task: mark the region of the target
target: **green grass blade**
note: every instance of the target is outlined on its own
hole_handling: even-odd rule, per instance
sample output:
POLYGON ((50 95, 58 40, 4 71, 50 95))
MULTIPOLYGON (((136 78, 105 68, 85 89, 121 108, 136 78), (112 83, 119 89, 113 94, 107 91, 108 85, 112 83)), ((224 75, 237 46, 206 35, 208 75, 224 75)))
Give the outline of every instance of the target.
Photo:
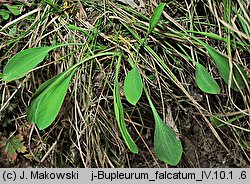
MULTIPOLYGON (((227 43, 227 39, 220 36, 214 33, 205 32, 195 31, 189 30, 185 30, 188 32, 198 34, 203 36, 208 37, 212 39, 213 39, 224 42, 225 43, 227 43)), ((249 47, 249 45, 247 45, 247 44, 240 41, 235 41, 235 44, 233 45, 234 47, 241 46, 244 48, 245 47, 249 47)))
POLYGON ((44 60, 44 59, 49 52, 54 49, 63 45, 58 45, 56 46, 37 47, 24 50, 19 52, 10 59, 4 68, 3 73, 3 80, 6 82, 10 82, 10 81, 18 79, 24 76, 31 70, 44 60))
POLYGON ((195 80, 197 85, 203 92, 211 94, 219 94, 220 92, 220 88, 218 84, 217 83, 208 72, 204 66, 197 62, 196 63, 195 80))
POLYGON ((70 73, 68 70, 63 73, 56 76, 42 85, 40 87, 34 95, 30 104, 30 105, 27 110, 27 117, 29 122, 34 123, 37 125, 40 130, 42 130, 46 128, 50 125, 52 124, 59 112, 66 94, 70 81, 76 69, 75 70, 71 70, 70 73))
POLYGON ((143 85, 141 76, 136 66, 134 66, 130 72, 128 74, 125 79, 124 86, 124 93, 127 100, 129 102, 133 105, 135 105, 139 100, 142 94, 143 89, 143 85))
POLYGON ((214 33, 208 32, 204 32, 189 30, 186 31, 192 33, 193 33, 208 37, 216 40, 226 42, 226 39, 222 37, 221 36, 214 33))
POLYGON ((61 78, 59 77, 65 73, 60 73, 62 74, 59 74, 43 83, 44 84, 41 84, 34 94, 32 96, 31 100, 35 99, 35 98, 41 94, 46 88, 58 78, 61 78))
POLYGON ((144 85, 144 90, 146 94, 148 100, 154 116, 155 122, 154 144, 155 152, 157 157, 161 160, 169 164, 174 166, 178 164, 180 162, 182 155, 182 150, 183 152, 181 141, 177 138, 176 133, 163 122, 163 121, 158 114, 152 102, 145 86, 144 85))
POLYGON ((118 79, 120 64, 121 56, 120 54, 116 67, 116 73, 114 87, 113 95, 114 97, 114 108, 115 114, 119 129, 126 144, 130 151, 134 153, 138 153, 138 148, 128 132, 125 122, 124 117, 123 107, 121 101, 119 88, 118 79))

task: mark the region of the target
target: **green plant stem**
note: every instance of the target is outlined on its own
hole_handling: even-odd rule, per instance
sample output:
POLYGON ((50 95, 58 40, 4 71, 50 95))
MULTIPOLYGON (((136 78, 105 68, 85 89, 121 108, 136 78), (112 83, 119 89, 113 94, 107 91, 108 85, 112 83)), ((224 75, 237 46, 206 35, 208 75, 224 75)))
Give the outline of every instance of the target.
POLYGON ((81 61, 73 65, 69 70, 69 71, 73 70, 77 67, 81 65, 87 61, 88 61, 95 58, 103 56, 114 55, 118 54, 114 52, 103 52, 105 53, 100 53, 96 54, 84 59, 81 61))

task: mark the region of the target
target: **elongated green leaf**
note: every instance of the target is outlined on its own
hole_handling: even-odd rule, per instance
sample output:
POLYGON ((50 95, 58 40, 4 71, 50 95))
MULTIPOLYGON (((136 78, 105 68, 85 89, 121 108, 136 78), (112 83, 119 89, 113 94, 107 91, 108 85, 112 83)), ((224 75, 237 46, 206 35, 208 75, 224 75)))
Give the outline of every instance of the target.
POLYGON ((50 46, 48 47, 37 47, 28 49, 21 51, 12 57, 8 62, 4 68, 3 73, 3 80, 7 82, 18 79, 24 76, 31 70, 44 60, 44 59, 48 53, 49 52, 53 49, 59 46, 50 46))
POLYGON ((206 93, 213 94, 219 94, 220 92, 220 88, 218 84, 217 83, 208 72, 205 67, 197 62, 196 61, 196 66, 195 77, 196 83, 200 89, 206 93))
POLYGON ((119 128, 123 138, 130 151, 134 153, 138 153, 138 148, 137 146, 131 137, 127 130, 125 122, 124 117, 123 107, 121 101, 119 88, 118 81, 118 77, 120 65, 121 56, 120 54, 116 67, 116 72, 114 88, 113 94, 114 98, 114 109, 116 118, 118 125, 119 128))
POLYGON ((118 81, 115 85, 114 94, 114 108, 116 117, 120 131, 126 144, 130 150, 130 151, 134 153, 138 153, 138 149, 135 143, 128 132, 126 126, 124 118, 124 114, 122 104, 121 102, 119 90, 118 85, 118 81))
MULTIPOLYGON (((227 58, 221 54, 213 48, 207 45, 207 47, 206 48, 210 55, 213 59, 214 60, 219 71, 222 77, 227 84, 229 83, 230 71, 230 67, 228 58, 227 58)), ((231 88, 237 91, 238 91, 238 89, 236 85, 236 81, 239 86, 240 89, 242 89, 246 87, 246 86, 242 77, 239 72, 235 66, 233 66, 233 76, 236 78, 232 80, 231 84, 231 88)), ((246 80, 247 80, 247 76, 245 72, 242 67, 238 66, 240 69, 245 79, 246 80)))
POLYGON ((128 74, 125 79, 124 86, 124 92, 125 96, 128 101, 129 102, 134 105, 137 103, 140 98, 142 94, 143 86, 141 76, 136 66, 133 67, 133 68, 128 74))
POLYGON ((148 34, 150 34, 157 25, 160 19, 163 12, 164 8, 166 4, 167 3, 160 3, 156 8, 153 14, 150 19, 149 25, 149 29, 148 34))
POLYGON ((163 122, 156 111, 152 111, 154 112, 155 124, 154 143, 155 152, 157 157, 161 160, 173 166, 177 165, 180 162, 182 154, 182 145, 180 140, 176 137, 176 133, 163 122))
POLYGON ((157 157, 161 160, 169 164, 174 166, 178 164, 181 160, 182 152, 183 151, 181 142, 177 137, 177 136, 173 129, 172 129, 165 124, 158 114, 151 100, 146 88, 144 85, 144 90, 146 94, 148 100, 154 116, 155 122, 154 144, 155 152, 157 157))
POLYGON ((214 33, 208 32, 204 32, 189 30, 185 30, 188 32, 194 33, 204 36, 214 39, 220 41, 226 42, 226 39, 222 37, 221 36, 214 33))
POLYGON ((38 89, 34 94, 32 98, 31 103, 27 110, 27 115, 28 121, 29 121, 36 124, 40 130, 47 128, 55 119, 62 105, 64 99, 71 79, 76 69, 72 70, 74 71, 68 71, 68 70, 58 75, 41 85, 38 89))
POLYGON ((162 3, 158 5, 155 10, 150 19, 149 24, 148 30, 146 35, 141 43, 141 45, 145 45, 143 44, 147 41, 146 40, 151 33, 157 25, 160 19, 163 12, 164 8, 166 4, 167 3, 162 3))
MULTIPOLYGON (((226 83, 227 84, 229 83, 230 75, 230 66, 229 59, 213 48, 197 38, 193 36, 189 36, 191 37, 197 41, 206 48, 206 49, 210 55, 213 59, 223 79, 226 83)), ((242 89, 247 86, 246 85, 244 81, 244 80, 248 81, 248 78, 245 71, 244 71, 242 67, 238 66, 238 67, 242 74, 243 75, 240 74, 240 73, 234 65, 233 67, 233 76, 236 78, 231 80, 231 88, 237 91, 239 91, 238 87, 237 89, 236 81, 240 89, 242 89)))

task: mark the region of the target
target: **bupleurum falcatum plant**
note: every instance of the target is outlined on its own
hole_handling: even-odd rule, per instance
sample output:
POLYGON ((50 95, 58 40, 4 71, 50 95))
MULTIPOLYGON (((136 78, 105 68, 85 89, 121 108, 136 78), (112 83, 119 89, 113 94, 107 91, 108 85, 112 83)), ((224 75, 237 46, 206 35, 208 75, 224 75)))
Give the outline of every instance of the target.
MULTIPOLYGON (((88 61, 97 57, 108 55, 116 55, 118 59, 116 66, 116 75, 114 86, 114 109, 119 128, 125 142, 129 149, 134 153, 138 153, 138 149, 128 132, 124 119, 123 109, 120 97, 118 82, 118 78, 121 58, 123 56, 118 52, 116 53, 110 52, 97 54, 82 60, 69 68, 69 69, 47 81, 40 86, 33 95, 29 106, 27 109, 27 118, 30 123, 35 123, 40 130, 43 130, 52 124, 59 112, 62 105, 71 80, 79 66, 88 61)), ((131 104, 135 105, 141 97, 143 89, 147 97, 154 116, 156 125, 155 127, 154 144, 157 157, 161 160, 172 165, 177 165, 181 159, 182 151, 182 146, 180 141, 173 130, 165 124, 158 114, 143 83, 135 62, 131 70, 128 74, 125 80, 124 87, 125 96, 131 104)), ((49 52, 59 47, 67 46, 67 44, 63 44, 61 45, 31 48, 21 51, 11 58, 4 68, 2 77, 3 81, 8 82, 19 79, 25 76, 34 68, 41 63, 49 52)), ((150 20, 148 32, 144 40, 145 41, 149 35, 157 25, 159 21, 165 5, 165 3, 161 3, 155 10, 150 20)), ((141 45, 142 47, 145 43, 144 41, 141 45)))
MULTIPOLYGON (((142 49, 154 56, 155 60, 160 66, 171 80, 188 96, 188 93, 180 83, 164 61, 161 59, 151 47, 147 45, 147 41, 154 30, 158 25, 166 4, 162 3, 155 8, 154 12, 150 18, 145 38, 141 38, 133 28, 125 22, 120 22, 136 40, 139 44, 136 49, 136 59, 128 61, 132 69, 129 71, 124 80, 124 94, 128 102, 135 107, 144 92, 153 114, 155 123, 154 138, 154 148, 156 156, 161 160, 168 164, 175 166, 180 162, 183 150, 181 141, 179 136, 159 115, 152 100, 147 87, 146 82, 142 77, 141 69, 138 63, 140 50, 142 49)), ((126 59, 125 55, 120 49, 114 52, 100 52, 86 57, 79 62, 71 66, 65 71, 59 74, 45 82, 39 87, 33 95, 27 110, 27 118, 30 123, 34 123, 41 130, 43 130, 51 125, 60 111, 70 83, 76 72, 83 64, 99 57, 108 56, 112 56, 116 62, 115 69, 115 76, 113 88, 114 112, 121 134, 129 150, 134 153, 138 153, 139 149, 129 132, 125 123, 124 110, 120 94, 119 77, 122 59, 126 59)), ((248 78, 242 66, 236 64, 232 64, 229 59, 197 37, 190 33, 201 34, 205 36, 211 36, 211 34, 192 31, 183 31, 185 32, 172 33, 189 41, 191 40, 204 49, 212 58, 222 78, 229 87, 235 91, 239 92, 247 86, 248 82, 248 78)), ((8 82, 19 79, 25 76, 45 59, 48 53, 55 49, 62 47, 66 47, 69 45, 82 45, 77 43, 71 43, 52 46, 37 47, 24 50, 18 53, 11 58, 5 66, 3 71, 2 80, 8 82)), ((196 84, 204 93, 213 95, 220 94, 221 90, 220 86, 215 79, 211 76, 209 71, 202 64, 200 60, 195 61, 190 57, 186 56, 194 63, 195 73, 195 80, 196 84)), ((73 25, 68 25, 68 29, 73 29, 85 32, 87 34, 85 30, 73 25)), ((185 52, 180 56, 185 56, 185 52)), ((191 101, 194 100, 190 97, 191 101)))

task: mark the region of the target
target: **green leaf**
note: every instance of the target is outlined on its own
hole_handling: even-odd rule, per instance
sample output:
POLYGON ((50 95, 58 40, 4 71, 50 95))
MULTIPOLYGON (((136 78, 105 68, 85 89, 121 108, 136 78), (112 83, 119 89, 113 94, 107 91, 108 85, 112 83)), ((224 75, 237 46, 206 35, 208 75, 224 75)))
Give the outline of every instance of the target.
POLYGON ((48 126, 52 124, 58 114, 61 107, 64 99, 71 79, 74 74, 74 73, 77 68, 73 69, 75 70, 68 70, 58 75, 41 85, 38 89, 34 94, 31 101, 30 105, 27 110, 27 117, 29 122, 34 123, 37 125, 40 130, 47 128, 48 126))
POLYGON ((157 25, 160 19, 163 12, 164 8, 166 4, 167 3, 160 3, 156 8, 153 14, 150 19, 149 26, 148 34, 150 34, 157 25))
POLYGON ((176 133, 163 122, 156 111, 153 111, 154 116, 155 120, 155 126, 154 141, 154 145, 156 156, 161 160, 173 166, 175 166, 180 162, 182 154, 182 145, 180 140, 176 137, 176 133))
POLYGON ((4 10, 0 10, 0 14, 3 18, 4 20, 8 20, 9 18, 9 12, 8 12, 4 10))
MULTIPOLYGON (((226 83, 227 84, 229 83, 230 71, 230 66, 228 58, 224 56, 213 48, 207 45, 206 47, 205 47, 215 62, 218 69, 222 77, 226 83)), ((237 91, 239 91, 239 90, 236 85, 236 81, 238 84, 240 89, 242 89, 246 86, 242 77, 239 72, 235 66, 233 66, 233 76, 236 78, 232 80, 231 84, 231 88, 237 91)), ((247 76, 245 72, 242 67, 238 66, 240 69, 245 79, 246 80, 247 80, 247 76)))
POLYGON ((127 100, 129 102, 133 105, 135 105, 138 101, 140 98, 142 94, 143 89, 143 85, 140 73, 135 65, 133 68, 128 74, 125 79, 124 86, 124 93, 127 100))
POLYGON ((11 5, 5 4, 5 5, 12 14, 16 16, 20 14, 21 13, 20 9, 20 5, 11 5))
POLYGON ((131 137, 127 130, 124 118, 124 114, 119 91, 118 82, 116 82, 114 90, 114 107, 116 119, 118 123, 118 126, 125 142, 128 147, 132 153, 138 153, 138 149, 137 146, 131 137))
POLYGON ((87 36, 91 38, 92 36, 88 33, 89 32, 80 27, 73 25, 70 24, 69 23, 68 28, 72 30, 76 30, 80 31, 86 35, 87 36))
POLYGON ((222 37, 221 36, 211 32, 204 32, 189 30, 185 30, 188 32, 194 33, 207 37, 220 41, 226 42, 226 39, 222 37))
POLYGON ((118 125, 119 128, 123 138, 130 151, 134 153, 138 153, 138 148, 137 146, 131 137, 127 130, 124 118, 124 114, 122 105, 120 95, 118 80, 119 69, 120 67, 120 62, 121 56, 120 56, 117 63, 116 68, 116 74, 114 88, 113 94, 114 96, 114 109, 116 118, 118 125))
MULTIPOLYGON (((189 36, 197 41, 203 46, 205 47, 209 54, 213 59, 223 79, 226 83, 227 84, 229 84, 230 74, 230 66, 229 59, 213 48, 197 38, 189 35, 189 36)), ((236 79, 232 78, 231 83, 231 88, 236 91, 240 91, 238 90, 241 89, 242 89, 246 87, 246 85, 244 81, 244 79, 248 82, 248 78, 246 74, 246 73, 242 67, 236 65, 236 66, 233 66, 233 75, 235 78, 236 79), (239 89, 238 88, 236 84, 236 82, 239 86, 239 89), (237 67, 239 68, 240 72, 237 69, 237 67), (240 73, 241 71, 242 75, 240 73), (243 80, 243 76, 244 78, 243 80)))
POLYGON ((154 144, 155 152, 157 157, 161 160, 169 164, 174 166, 178 164, 181 160, 182 152, 183 151, 181 141, 178 139, 176 134, 173 129, 172 129, 165 124, 158 114, 151 100, 146 88, 144 85, 144 90, 148 99, 151 108, 154 116, 155 122, 154 144))
POLYGON ((220 88, 216 81, 214 80, 208 72, 205 67, 197 62, 196 63, 195 79, 196 83, 201 90, 206 93, 213 94, 219 94, 220 92, 220 88))
POLYGON ((10 59, 4 68, 3 73, 3 80, 7 82, 18 79, 24 76, 31 70, 44 60, 44 59, 48 53, 49 52, 53 49, 57 48, 59 46, 50 46, 48 47, 37 47, 24 50, 19 52, 10 59))

